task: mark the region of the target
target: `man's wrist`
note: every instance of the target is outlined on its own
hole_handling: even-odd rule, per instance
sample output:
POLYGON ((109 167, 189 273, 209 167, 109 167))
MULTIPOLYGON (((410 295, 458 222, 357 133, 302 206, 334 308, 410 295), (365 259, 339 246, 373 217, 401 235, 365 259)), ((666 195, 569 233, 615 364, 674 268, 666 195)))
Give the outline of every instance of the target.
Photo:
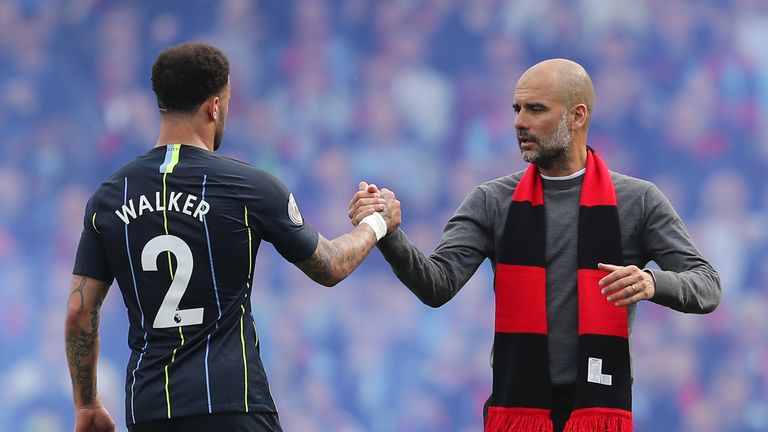
MULTIPOLYGON (((656 277, 654 273, 651 269, 647 268, 644 268, 642 271, 650 275, 653 285, 654 290, 654 294, 653 294, 655 297, 657 285, 656 281, 656 277)), ((653 297, 654 296, 650 297, 653 298, 653 297)))
POLYGON ((386 222, 379 212, 376 212, 372 214, 367 216, 360 221, 360 224, 365 224, 371 227, 376 237, 377 242, 383 238, 387 233, 387 226, 386 222))

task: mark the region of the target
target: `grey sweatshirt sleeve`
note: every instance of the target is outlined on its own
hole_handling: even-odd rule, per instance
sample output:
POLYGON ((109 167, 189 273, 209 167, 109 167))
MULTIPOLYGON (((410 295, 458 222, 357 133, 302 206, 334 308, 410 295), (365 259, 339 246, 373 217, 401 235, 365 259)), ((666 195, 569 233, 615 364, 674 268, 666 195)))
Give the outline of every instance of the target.
POLYGON ((451 299, 471 277, 485 258, 489 256, 493 240, 485 195, 481 187, 476 187, 467 197, 445 226, 441 240, 433 253, 428 258, 410 241, 402 230, 398 230, 379 241, 378 248, 391 266, 396 276, 424 303, 432 307, 439 307, 451 299))
POLYGON ((657 263, 661 270, 650 270, 656 283, 655 294, 651 301, 678 311, 692 313, 708 313, 714 310, 721 300, 721 289, 719 276, 710 263, 705 260, 694 245, 680 218, 670 203, 657 187, 652 185, 646 190, 644 200, 645 224, 642 242, 651 259, 657 263))

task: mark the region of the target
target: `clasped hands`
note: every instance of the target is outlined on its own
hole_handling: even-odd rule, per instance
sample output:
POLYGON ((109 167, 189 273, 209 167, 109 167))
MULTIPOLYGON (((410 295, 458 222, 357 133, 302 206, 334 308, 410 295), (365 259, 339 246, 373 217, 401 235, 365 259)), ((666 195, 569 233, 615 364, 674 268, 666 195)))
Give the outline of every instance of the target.
POLYGON ((389 234, 398 228, 401 222, 401 214, 400 201, 396 198, 395 193, 388 189, 384 188, 380 189, 374 184, 369 184, 361 180, 358 186, 358 190, 349 203, 349 210, 348 215, 353 225, 357 226, 364 218, 376 212, 380 212, 386 223, 387 227, 387 234, 389 234))

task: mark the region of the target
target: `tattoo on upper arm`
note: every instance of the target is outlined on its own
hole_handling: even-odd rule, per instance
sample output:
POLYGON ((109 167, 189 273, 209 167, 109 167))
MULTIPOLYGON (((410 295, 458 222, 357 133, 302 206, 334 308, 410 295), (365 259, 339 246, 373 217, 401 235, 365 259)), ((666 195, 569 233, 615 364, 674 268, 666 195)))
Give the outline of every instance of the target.
POLYGON ((73 384, 80 389, 80 395, 81 402, 87 404, 92 403, 96 393, 95 362, 92 357, 98 344, 99 309, 103 302, 107 287, 105 283, 81 276, 75 276, 73 280, 70 302, 75 301, 79 302, 77 309, 78 314, 85 312, 86 306, 85 300, 87 296, 93 296, 93 304, 89 307, 87 319, 90 329, 85 325, 79 325, 73 329, 68 329, 66 336, 66 350, 73 384), (95 292, 86 294, 86 290, 91 287, 95 288, 95 292))

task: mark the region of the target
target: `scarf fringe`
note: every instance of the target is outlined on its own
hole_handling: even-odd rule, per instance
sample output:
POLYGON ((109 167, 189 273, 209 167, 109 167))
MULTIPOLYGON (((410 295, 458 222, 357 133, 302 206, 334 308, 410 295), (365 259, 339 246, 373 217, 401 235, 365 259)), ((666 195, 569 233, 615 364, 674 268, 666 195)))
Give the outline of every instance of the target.
POLYGON ((564 432, 633 432, 633 427, 632 416, 630 412, 616 409, 609 409, 593 408, 574 411, 565 426, 564 432))
POLYGON ((484 432, 553 432, 553 424, 551 419, 549 410, 522 408, 513 408, 491 407, 490 406, 484 432))

